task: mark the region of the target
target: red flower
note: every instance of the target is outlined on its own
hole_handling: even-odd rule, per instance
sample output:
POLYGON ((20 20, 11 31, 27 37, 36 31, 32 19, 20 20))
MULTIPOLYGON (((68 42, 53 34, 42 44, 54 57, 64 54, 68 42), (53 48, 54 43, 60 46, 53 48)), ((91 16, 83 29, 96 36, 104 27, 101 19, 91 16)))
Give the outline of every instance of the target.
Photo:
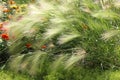
POLYGON ((28 48, 30 48, 32 45, 29 43, 28 42, 25 46, 28 48))
POLYGON ((2 39, 7 40, 9 40, 9 38, 8 34, 2 33, 4 34, 1 34, 2 39))
POLYGON ((43 49, 48 48, 46 47, 48 46, 44 45, 40 47, 43 49))

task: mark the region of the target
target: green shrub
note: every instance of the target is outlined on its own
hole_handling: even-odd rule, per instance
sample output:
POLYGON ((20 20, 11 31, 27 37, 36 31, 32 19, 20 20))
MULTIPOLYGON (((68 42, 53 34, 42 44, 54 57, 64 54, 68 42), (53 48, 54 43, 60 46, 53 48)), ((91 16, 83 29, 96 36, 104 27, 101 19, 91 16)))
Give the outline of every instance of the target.
POLYGON ((0 80, 35 80, 30 77, 26 75, 17 74, 9 71, 0 70, 0 76, 1 74, 0 80))

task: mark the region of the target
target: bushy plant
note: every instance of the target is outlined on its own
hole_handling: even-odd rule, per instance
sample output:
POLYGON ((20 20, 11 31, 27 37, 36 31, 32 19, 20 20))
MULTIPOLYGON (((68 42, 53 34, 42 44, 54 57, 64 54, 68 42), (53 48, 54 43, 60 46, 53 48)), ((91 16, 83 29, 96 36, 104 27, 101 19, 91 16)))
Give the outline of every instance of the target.
POLYGON ((30 76, 24 75, 23 75, 12 73, 8 71, 1 71, 0 69, 0 76, 1 74, 0 80, 33 80, 35 79, 28 77, 30 76))
MULTIPOLYGON (((91 69, 94 68, 98 68, 102 70, 113 69, 119 69, 120 64, 119 63, 120 59, 118 58, 120 57, 119 50, 119 33, 120 19, 119 12, 120 8, 119 1, 113 0, 99 0, 63 0, 65 1, 60 0, 58 1, 54 0, 50 1, 46 0, 40 0, 40 1, 34 4, 30 4, 28 8, 28 12, 27 14, 23 16, 23 18, 18 21, 13 22, 11 21, 9 25, 5 27, 10 28, 10 32, 8 33, 15 38, 11 38, 9 42, 10 42, 9 51, 11 53, 11 57, 9 61, 8 62, 8 66, 11 70, 15 70, 18 72, 28 73, 33 76, 36 75, 42 80, 44 79, 49 80, 63 80, 65 79, 63 73, 68 71, 74 69, 75 66, 80 66, 91 69), (33 49, 32 51, 30 50, 33 49)), ((78 79, 74 79, 72 80, 76 80, 78 79)), ((87 80, 87 77, 86 79, 83 80, 87 80)), ((66 79, 67 80, 67 76, 66 79)))
MULTIPOLYGON (((2 64, 6 62, 6 61, 9 57, 8 50, 9 42, 8 41, 10 38, 10 35, 9 37, 10 34, 8 34, 9 29, 6 27, 5 26, 10 22, 8 21, 16 19, 14 16, 15 15, 17 15, 17 20, 18 20, 22 17, 20 16, 25 13, 25 9, 26 5, 24 4, 20 5, 18 4, 13 0, 9 0, 5 1, 1 0, 0 3, 0 67, 1 65, 2 64)), ((12 38, 14 38, 14 36, 11 37, 12 38)))

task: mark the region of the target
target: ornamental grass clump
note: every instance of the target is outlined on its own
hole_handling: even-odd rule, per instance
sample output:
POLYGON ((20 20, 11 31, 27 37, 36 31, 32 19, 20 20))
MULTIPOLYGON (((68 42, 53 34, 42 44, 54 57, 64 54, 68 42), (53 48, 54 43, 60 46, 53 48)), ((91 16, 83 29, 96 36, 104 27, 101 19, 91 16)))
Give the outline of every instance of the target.
POLYGON ((62 0, 57 1, 53 0, 51 1, 45 0, 41 0, 37 2, 28 6, 28 11, 20 20, 12 21, 7 26, 10 30, 9 34, 11 34, 11 36, 15 36, 15 38, 9 40, 11 45, 10 47, 9 45, 9 52, 11 53, 11 57, 8 61, 7 67, 14 71, 19 72, 27 73, 33 76, 39 77, 39 79, 43 80, 46 76, 51 75, 56 79, 56 75, 61 76, 61 74, 68 71, 73 69, 77 66, 78 67, 79 66, 90 69, 97 68, 101 69, 99 70, 104 70, 115 69, 119 70, 119 65, 120 58, 119 60, 120 55, 119 53, 120 49, 119 40, 120 36, 119 35, 120 18, 119 5, 115 2, 120 3, 118 0, 107 0, 103 1, 95 0, 66 0, 62 1, 62 0), (26 48, 29 48, 32 47, 33 51, 30 50, 26 51, 26 48))

